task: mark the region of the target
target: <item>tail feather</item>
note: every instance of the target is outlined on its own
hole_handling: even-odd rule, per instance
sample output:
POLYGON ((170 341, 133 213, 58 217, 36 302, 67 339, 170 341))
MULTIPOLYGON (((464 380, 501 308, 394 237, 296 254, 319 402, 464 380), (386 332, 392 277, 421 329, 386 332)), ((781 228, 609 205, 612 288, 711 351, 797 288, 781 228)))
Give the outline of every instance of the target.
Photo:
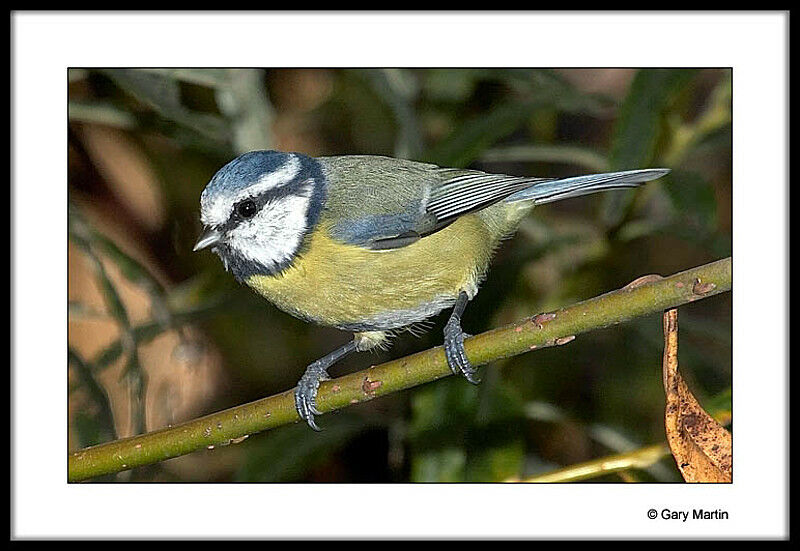
POLYGON ((671 169, 659 168, 653 169, 643 169, 572 177, 539 183, 511 195, 505 199, 506 202, 527 201, 533 200, 534 204, 542 204, 560 200, 614 189, 633 188, 644 183, 661 177, 669 173, 671 169))

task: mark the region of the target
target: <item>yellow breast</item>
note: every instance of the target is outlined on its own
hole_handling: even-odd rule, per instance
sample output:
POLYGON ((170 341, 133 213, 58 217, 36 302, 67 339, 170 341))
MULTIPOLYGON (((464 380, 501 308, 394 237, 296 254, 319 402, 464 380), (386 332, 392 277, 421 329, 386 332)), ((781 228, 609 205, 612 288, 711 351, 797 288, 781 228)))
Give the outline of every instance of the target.
POLYGON ((321 223, 311 236, 308 245, 291 266, 278 275, 256 275, 247 280, 248 285, 282 309, 296 316, 322 324, 354 331, 393 329, 425 319, 452 305, 461 290, 465 290, 472 297, 485 273, 500 236, 494 236, 480 216, 468 215, 460 218, 449 226, 410 245, 397 249, 377 251, 342 243, 331 238, 326 223, 321 223))

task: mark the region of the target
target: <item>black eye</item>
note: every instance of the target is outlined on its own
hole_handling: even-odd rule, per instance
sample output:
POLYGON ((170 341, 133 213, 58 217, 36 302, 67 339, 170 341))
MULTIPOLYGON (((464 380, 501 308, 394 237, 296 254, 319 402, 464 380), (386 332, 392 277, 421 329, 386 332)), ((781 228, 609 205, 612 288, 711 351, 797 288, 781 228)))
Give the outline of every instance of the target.
POLYGON ((252 200, 246 200, 239 202, 236 206, 236 211, 241 217, 246 219, 250 218, 256 214, 257 210, 256 203, 252 200))

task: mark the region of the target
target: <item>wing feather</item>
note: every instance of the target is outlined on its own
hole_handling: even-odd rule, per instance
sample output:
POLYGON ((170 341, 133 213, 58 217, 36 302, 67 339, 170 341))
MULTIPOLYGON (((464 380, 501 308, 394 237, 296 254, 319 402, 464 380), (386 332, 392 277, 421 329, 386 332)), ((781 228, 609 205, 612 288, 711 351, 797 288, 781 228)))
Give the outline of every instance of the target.
POLYGON ((442 171, 446 178, 438 185, 433 188, 425 210, 436 216, 437 220, 442 223, 467 213, 487 207, 535 184, 552 180, 545 178, 534 178, 518 177, 499 174, 490 174, 477 171, 455 171, 447 169, 442 171), (453 176, 447 177, 448 173, 453 176))

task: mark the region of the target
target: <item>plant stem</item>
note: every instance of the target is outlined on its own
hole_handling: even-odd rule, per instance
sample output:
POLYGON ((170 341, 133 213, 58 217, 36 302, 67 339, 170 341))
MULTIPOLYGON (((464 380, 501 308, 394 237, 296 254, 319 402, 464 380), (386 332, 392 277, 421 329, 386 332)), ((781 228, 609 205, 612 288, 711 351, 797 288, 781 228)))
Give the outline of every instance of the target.
MULTIPOLYGON (((474 366, 544 347, 567 344, 578 334, 613 325, 644 315, 655 313, 731 290, 731 257, 669 276, 644 276, 620 289, 550 313, 540 314, 505 327, 492 330, 465 340, 465 350, 474 366)), ((68 480, 77 481, 157 462, 205 448, 235 442, 250 434, 299 421, 294 406, 293 390, 157 431, 76 451, 68 456, 68 480)), ((317 398, 318 410, 328 412, 451 375, 442 347, 437 347, 322 383, 317 398)))
POLYGON ((542 483, 567 482, 572 482, 589 479, 634 468, 641 469, 646 469, 661 459, 669 455, 669 449, 666 444, 660 443, 620 454, 605 457, 567 467, 541 475, 535 476, 520 480, 514 479, 507 480, 506 482, 542 483))

